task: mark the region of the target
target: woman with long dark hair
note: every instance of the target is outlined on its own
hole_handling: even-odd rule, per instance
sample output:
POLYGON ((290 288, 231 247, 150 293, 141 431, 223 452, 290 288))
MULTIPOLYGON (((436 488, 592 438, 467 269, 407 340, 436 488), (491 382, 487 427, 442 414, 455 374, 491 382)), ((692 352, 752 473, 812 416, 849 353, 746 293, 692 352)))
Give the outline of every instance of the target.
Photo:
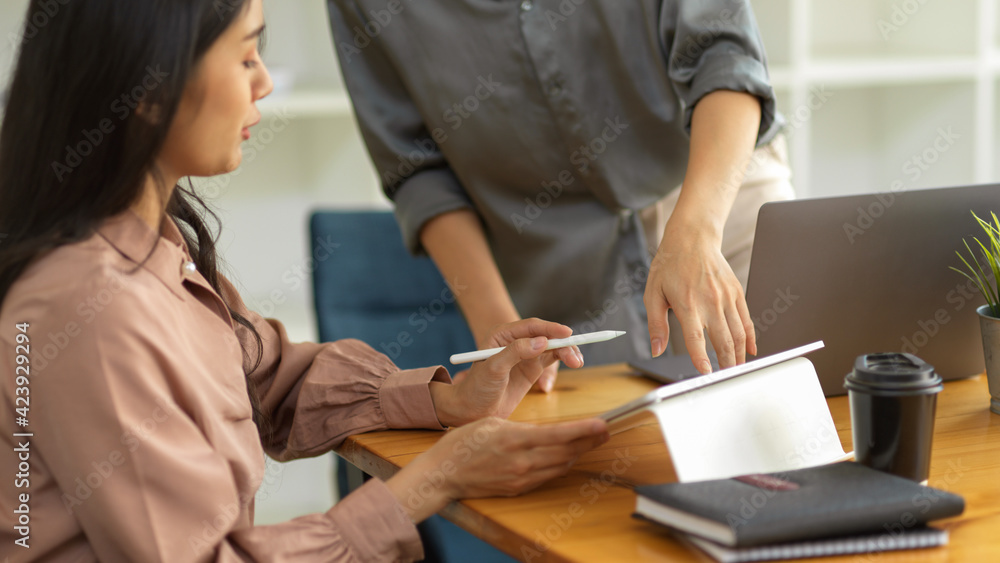
POLYGON ((228 173, 241 163, 240 145, 260 116, 254 105, 272 86, 257 49, 264 25, 260 0, 32 0, 27 18, 46 13, 46 23, 23 37, 0 135, 0 416, 3 484, 0 488, 0 557, 65 561, 408 560, 422 556, 414 524, 461 497, 517 494, 565 472, 580 453, 607 439, 606 426, 597 419, 540 427, 503 421, 546 367, 559 360, 575 368, 583 364, 577 348, 544 353, 545 338, 569 336, 568 327, 535 319, 498 327, 490 342, 507 350, 475 366, 462 381, 452 385, 443 367, 401 371, 385 357, 359 341, 291 344, 281 324, 250 312, 217 267, 214 229, 205 222, 203 205, 192 190, 177 185, 185 177, 228 173), (264 451, 281 461, 328 452, 350 434, 376 429, 457 427, 387 482, 372 480, 328 511, 276 525, 253 527, 253 499, 264 473, 264 451))

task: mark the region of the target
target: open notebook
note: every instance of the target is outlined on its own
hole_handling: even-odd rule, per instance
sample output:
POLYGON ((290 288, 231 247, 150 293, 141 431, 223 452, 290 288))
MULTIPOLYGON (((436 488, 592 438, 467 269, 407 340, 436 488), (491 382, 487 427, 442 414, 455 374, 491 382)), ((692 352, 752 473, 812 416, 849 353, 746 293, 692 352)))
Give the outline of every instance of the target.
POLYGON ((706 375, 663 386, 637 399, 601 415, 613 433, 623 431, 644 421, 642 414, 652 412, 659 421, 679 480, 683 482, 721 478, 752 473, 764 473, 819 465, 852 458, 843 449, 815 370, 803 355, 823 347, 822 341, 811 344, 706 375))

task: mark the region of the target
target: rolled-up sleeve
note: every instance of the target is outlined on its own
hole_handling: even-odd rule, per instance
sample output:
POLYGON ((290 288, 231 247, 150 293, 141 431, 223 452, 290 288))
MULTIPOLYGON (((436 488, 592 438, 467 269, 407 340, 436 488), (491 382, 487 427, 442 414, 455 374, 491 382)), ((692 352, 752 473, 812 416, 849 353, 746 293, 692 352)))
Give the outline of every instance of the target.
MULTIPOLYGON (((359 340, 348 339, 326 343, 292 343, 281 323, 248 310, 229 281, 222 278, 223 291, 230 306, 253 324, 261 338, 263 347, 260 363, 250 375, 250 381, 260 401, 262 410, 270 418, 270 430, 262 437, 264 446, 269 455, 280 461, 319 455, 337 447, 347 436, 375 430, 416 428, 443 429, 436 415, 429 388, 430 381, 451 382, 447 370, 440 366, 401 371, 389 358, 359 340)), ((248 330, 238 325, 237 332, 245 347, 254 350, 254 341, 248 330)))
POLYGON ((474 211, 473 204, 450 168, 445 167, 431 170, 423 170, 407 180, 394 195, 395 215, 403 236, 404 243, 409 251, 414 254, 424 254, 419 237, 421 228, 435 216, 459 209, 469 209, 474 211))
POLYGON ((770 84, 764 47, 749 0, 712 0, 708 1, 685 1, 665 3, 660 23, 660 33, 667 51, 669 75, 683 107, 683 126, 690 133, 693 110, 702 97, 716 90, 728 90, 748 93, 757 97, 761 105, 761 122, 757 139, 758 146, 770 141, 783 125, 777 110, 774 92, 770 84))
POLYGON ((346 87, 350 95, 360 129, 386 196, 394 202, 396 216, 401 228, 405 245, 413 254, 423 253, 419 238, 420 231, 426 222, 440 214, 459 209, 474 209, 471 201, 447 162, 421 114, 395 69, 395 63, 379 45, 379 38, 356 33, 369 23, 361 8, 353 0, 327 0, 334 41, 346 87))

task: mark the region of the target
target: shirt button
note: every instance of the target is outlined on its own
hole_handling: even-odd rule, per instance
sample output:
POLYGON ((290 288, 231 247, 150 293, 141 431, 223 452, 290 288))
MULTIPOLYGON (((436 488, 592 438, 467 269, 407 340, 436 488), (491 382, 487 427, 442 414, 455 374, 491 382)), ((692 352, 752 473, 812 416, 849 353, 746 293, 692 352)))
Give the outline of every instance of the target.
POLYGON ((523 0, 520 5, 520 9, 525 12, 529 11, 533 8, 533 4, 531 0, 523 0))
POLYGON ((634 214, 633 210, 626 208, 618 209, 618 213, 620 222, 620 232, 623 234, 627 234, 631 230, 632 226, 632 222, 631 220, 634 214))
POLYGON ((182 269, 187 272, 189 273, 193 273, 197 271, 197 268, 194 262, 190 261, 188 261, 183 264, 182 269))
POLYGON ((552 97, 557 97, 562 93, 564 85, 564 81, 560 76, 549 81, 548 88, 548 94, 552 97))

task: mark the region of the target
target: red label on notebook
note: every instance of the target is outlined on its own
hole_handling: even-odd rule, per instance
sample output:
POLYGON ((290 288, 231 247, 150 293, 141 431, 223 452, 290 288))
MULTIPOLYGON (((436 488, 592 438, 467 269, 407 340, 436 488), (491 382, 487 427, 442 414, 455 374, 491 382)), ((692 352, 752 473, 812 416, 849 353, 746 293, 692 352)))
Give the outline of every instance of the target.
POLYGON ((733 479, 765 490, 780 491, 785 491, 798 490, 800 486, 796 483, 782 479, 772 475, 762 474, 751 474, 732 478, 733 479))

